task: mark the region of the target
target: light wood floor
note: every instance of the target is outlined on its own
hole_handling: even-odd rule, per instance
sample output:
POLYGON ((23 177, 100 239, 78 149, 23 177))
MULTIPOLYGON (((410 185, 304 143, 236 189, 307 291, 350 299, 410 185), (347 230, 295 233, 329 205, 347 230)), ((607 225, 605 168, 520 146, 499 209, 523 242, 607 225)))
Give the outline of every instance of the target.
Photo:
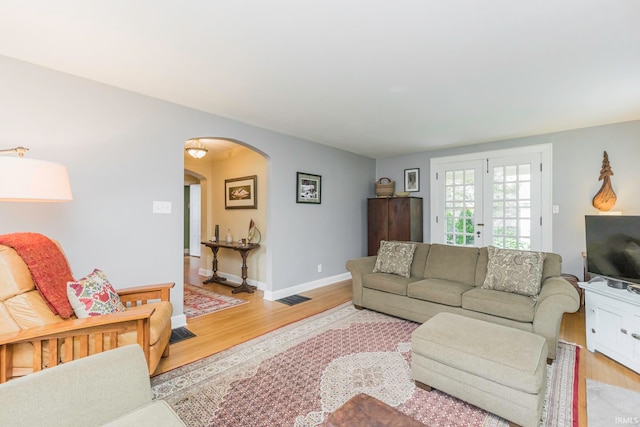
MULTIPOLYGON (((219 293, 251 301, 246 304, 189 320, 187 326, 197 337, 171 345, 170 356, 162 360, 157 371, 156 375, 210 355, 281 327, 351 300, 351 281, 344 281, 301 294, 312 298, 311 300, 294 306, 289 306, 273 301, 263 300, 261 291, 257 291, 253 294, 242 293, 233 295, 230 287, 217 284, 206 285, 206 287, 219 293)), ((579 418, 581 426, 586 426, 586 401, 585 378, 640 392, 640 375, 599 353, 591 353, 586 348, 584 308, 580 312, 564 315, 560 335, 561 339, 581 346, 579 368, 579 418)), ((201 283, 204 278, 197 274, 200 260, 196 258, 185 257, 185 283, 201 283)))

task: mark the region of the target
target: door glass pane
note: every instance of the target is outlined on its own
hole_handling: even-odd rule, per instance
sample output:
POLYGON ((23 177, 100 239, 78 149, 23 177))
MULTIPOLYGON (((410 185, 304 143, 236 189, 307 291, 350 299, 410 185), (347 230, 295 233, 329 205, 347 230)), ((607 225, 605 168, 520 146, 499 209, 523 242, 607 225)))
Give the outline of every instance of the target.
POLYGON ((475 219, 474 217, 476 204, 475 177, 475 169, 461 169, 459 170, 451 170, 445 172, 445 215, 446 219, 445 226, 445 240, 447 244, 464 245, 471 245, 475 244, 475 219))
POLYGON ((492 233, 491 240, 494 246, 511 249, 531 250, 531 163, 496 165, 492 170, 493 193, 492 198, 493 207, 492 212, 492 233))

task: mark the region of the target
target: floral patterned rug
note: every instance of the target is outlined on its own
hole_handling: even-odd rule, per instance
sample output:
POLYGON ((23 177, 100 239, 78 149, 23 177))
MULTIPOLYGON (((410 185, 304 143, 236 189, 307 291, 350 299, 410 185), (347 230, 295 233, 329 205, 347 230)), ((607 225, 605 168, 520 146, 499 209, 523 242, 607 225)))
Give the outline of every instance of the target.
MULTIPOLYGON (((427 392, 415 386, 410 375, 410 334, 419 324, 366 310, 357 310, 349 303, 293 324, 201 360, 151 378, 154 398, 166 400, 188 426, 316 426, 322 424, 328 415, 357 393, 367 393, 430 426, 507 426, 504 420, 439 391, 427 392)), ((577 368, 578 347, 560 342, 558 357, 548 369, 548 386, 542 426, 577 426, 577 368)))
POLYGON ((184 286, 184 312, 186 317, 190 319, 217 311, 243 304, 250 302, 248 301, 220 294, 213 291, 185 283, 184 286))

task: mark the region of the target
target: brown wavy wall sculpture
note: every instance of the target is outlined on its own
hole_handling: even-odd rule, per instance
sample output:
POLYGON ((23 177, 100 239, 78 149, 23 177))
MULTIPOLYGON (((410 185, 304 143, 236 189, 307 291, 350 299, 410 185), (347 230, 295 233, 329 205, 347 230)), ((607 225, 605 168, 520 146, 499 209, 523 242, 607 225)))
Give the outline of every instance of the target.
POLYGON ((608 211, 616 204, 617 197, 612 187, 610 176, 614 175, 610 165, 607 152, 605 150, 599 180, 603 181, 602 185, 600 189, 593 198, 592 205, 600 211, 608 211))

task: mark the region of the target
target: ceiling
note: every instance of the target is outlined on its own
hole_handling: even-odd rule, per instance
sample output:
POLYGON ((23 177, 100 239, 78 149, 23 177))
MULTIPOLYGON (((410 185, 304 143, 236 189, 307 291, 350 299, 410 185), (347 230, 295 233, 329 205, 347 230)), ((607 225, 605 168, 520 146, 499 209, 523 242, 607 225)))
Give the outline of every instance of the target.
POLYGON ((375 158, 640 119, 640 0, 481 0, 320 0, 245 0, 90 0, 0 0, 0 54, 247 123, 375 158))

